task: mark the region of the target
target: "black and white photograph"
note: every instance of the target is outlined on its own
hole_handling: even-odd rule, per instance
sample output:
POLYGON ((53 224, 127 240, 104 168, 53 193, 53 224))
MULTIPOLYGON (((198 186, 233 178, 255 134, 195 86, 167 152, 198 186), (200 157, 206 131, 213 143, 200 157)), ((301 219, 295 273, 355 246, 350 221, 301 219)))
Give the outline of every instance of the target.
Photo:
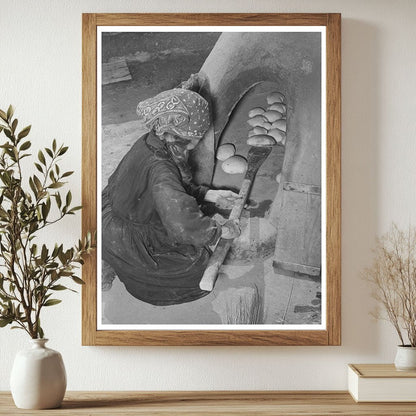
POLYGON ((97 328, 110 330, 143 329, 276 329, 326 329, 326 317, 326 34, 323 26, 231 27, 102 27, 97 32, 97 198, 98 255, 97 274, 97 328))

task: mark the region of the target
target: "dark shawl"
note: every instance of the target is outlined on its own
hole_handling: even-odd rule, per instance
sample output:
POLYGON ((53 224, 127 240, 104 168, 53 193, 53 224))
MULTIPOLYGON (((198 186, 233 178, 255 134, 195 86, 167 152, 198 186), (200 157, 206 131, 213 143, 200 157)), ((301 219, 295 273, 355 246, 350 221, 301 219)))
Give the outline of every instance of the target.
POLYGON ((208 292, 200 290, 199 283, 210 255, 209 245, 215 243, 221 233, 215 221, 201 213, 198 205, 204 198, 207 188, 184 183, 179 170, 169 155, 164 144, 152 132, 139 139, 125 156, 110 178, 102 196, 102 258, 111 265, 126 288, 134 297, 155 305, 168 305, 189 302, 205 296, 208 292))

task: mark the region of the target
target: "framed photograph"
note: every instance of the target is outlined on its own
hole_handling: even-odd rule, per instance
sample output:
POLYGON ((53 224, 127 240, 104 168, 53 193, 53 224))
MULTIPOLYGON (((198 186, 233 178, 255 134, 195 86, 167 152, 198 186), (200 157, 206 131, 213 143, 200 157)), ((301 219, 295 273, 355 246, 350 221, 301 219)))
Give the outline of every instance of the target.
POLYGON ((97 252, 83 266, 82 325, 82 345, 340 345, 340 226, 341 222, 340 201, 340 14, 83 14, 83 221, 83 231, 97 230, 97 252))

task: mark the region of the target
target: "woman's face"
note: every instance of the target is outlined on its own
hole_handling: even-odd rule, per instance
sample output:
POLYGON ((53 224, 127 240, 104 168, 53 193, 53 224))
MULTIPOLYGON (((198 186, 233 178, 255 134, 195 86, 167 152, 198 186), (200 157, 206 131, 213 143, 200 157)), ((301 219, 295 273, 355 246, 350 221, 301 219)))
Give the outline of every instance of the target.
POLYGON ((186 150, 190 151, 194 149, 198 144, 199 143, 199 139, 195 138, 189 139, 183 139, 180 137, 175 135, 171 133, 165 132, 163 137, 166 142, 171 143, 178 142, 178 138, 179 137, 179 139, 188 142, 185 147, 186 150))

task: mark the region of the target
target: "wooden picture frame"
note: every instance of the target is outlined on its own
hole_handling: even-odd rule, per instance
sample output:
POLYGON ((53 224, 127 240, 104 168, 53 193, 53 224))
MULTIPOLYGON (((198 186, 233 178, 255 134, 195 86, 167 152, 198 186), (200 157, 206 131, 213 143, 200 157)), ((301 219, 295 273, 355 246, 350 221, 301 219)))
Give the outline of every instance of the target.
POLYGON ((325 310, 324 328, 317 330, 298 329, 270 330, 241 330, 237 329, 193 330, 182 329, 168 330, 99 330, 97 324, 97 254, 92 255, 87 259, 83 268, 83 278, 85 282, 82 293, 82 345, 186 345, 190 346, 251 345, 341 345, 341 302, 340 283, 341 261, 341 168, 340 150, 341 120, 340 77, 341 55, 341 15, 336 13, 306 14, 95 14, 83 14, 82 65, 82 134, 83 138, 82 157, 83 170, 82 191, 83 216, 82 221, 83 233, 97 229, 97 191, 99 187, 97 180, 97 28, 103 26, 158 26, 162 27, 177 26, 240 26, 244 27, 257 26, 265 27, 284 26, 317 26, 325 28, 326 53, 326 92, 323 96, 326 101, 326 131, 326 159, 325 163, 326 169, 326 198, 324 202, 326 217, 326 230, 322 231, 326 238, 326 256, 323 260, 326 267, 326 303, 322 306, 325 310))

